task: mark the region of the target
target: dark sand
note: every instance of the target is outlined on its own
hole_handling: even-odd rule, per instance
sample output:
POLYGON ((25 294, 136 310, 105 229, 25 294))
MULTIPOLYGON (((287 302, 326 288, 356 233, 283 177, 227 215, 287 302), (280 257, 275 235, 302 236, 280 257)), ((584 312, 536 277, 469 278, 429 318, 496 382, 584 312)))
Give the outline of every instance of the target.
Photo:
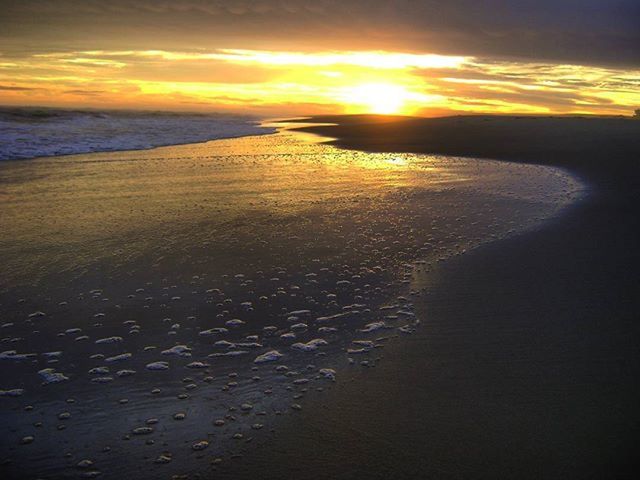
POLYGON ((493 243, 444 262, 424 280, 429 292, 415 310, 424 313, 423 325, 413 337, 384 351, 385 360, 352 382, 341 380, 333 390, 307 404, 302 420, 283 425, 268 447, 260 448, 222 470, 229 478, 456 478, 519 479, 634 478, 635 461, 639 458, 640 379, 640 256, 638 252, 640 121, 618 118, 458 117, 439 119, 374 118, 362 117, 318 117, 321 122, 340 122, 339 126, 305 128, 335 138, 340 147, 368 150, 438 153, 538 163, 563 167, 581 176, 592 188, 590 196, 539 230, 493 243))

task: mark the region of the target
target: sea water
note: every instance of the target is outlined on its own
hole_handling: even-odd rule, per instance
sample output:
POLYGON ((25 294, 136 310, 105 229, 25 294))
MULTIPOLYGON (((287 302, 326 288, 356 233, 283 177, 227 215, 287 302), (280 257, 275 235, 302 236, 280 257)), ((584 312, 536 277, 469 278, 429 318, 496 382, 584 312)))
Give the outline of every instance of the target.
POLYGON ((0 451, 4 479, 28 475, 149 478, 205 472, 268 440, 282 420, 295 421, 307 398, 328 391, 352 372, 376 367, 388 342, 400 342, 430 319, 417 316, 413 301, 424 293, 413 286, 414 273, 488 242, 539 227, 582 196, 582 184, 561 170, 541 166, 427 155, 367 153, 334 148, 323 139, 283 128, 275 135, 253 136, 147 150, 56 157, 0 164, 0 247, 3 259, 0 278, 1 351, 0 356, 0 425, 5 433, 0 451))
POLYGON ((101 151, 114 151, 151 148, 159 146, 192 143, 222 138, 230 138, 262 133, 271 133, 273 129, 259 126, 255 118, 246 116, 226 114, 212 114, 101 110, 79 110, 19 107, 1 107, 0 112, 0 161, 101 151))

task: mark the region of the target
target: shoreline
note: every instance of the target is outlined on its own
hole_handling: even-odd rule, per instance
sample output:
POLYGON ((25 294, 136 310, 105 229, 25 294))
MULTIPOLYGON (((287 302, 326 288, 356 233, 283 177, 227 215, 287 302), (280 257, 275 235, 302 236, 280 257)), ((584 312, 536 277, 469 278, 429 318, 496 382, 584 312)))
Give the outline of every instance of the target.
POLYGON ((638 169, 627 161, 640 151, 640 121, 630 117, 565 117, 490 115, 458 116, 430 118, 404 117, 389 117, 370 115, 349 116, 318 116, 291 120, 292 123, 314 122, 325 124, 320 126, 302 126, 298 130, 333 138, 329 143, 343 148, 375 152, 396 152, 438 154, 554 166, 568 169, 572 173, 586 179, 591 178, 600 190, 604 185, 595 175, 604 175, 603 180, 623 182, 627 186, 632 182, 638 182, 638 169), (604 165, 595 158, 610 152, 613 161, 608 165, 604 165), (579 161, 584 154, 586 162, 579 161), (626 176, 631 172, 633 177, 626 176))
POLYGON ((3 372, 2 391, 8 406, 1 422, 10 432, 2 451, 8 477, 18 476, 22 467, 35 473, 63 474, 79 460, 90 459, 107 479, 127 471, 138 478, 205 471, 211 460, 231 462, 246 441, 254 445, 273 428, 307 410, 307 402, 341 384, 343 374, 375 370, 383 344, 399 342, 413 335, 419 318, 414 315, 410 283, 425 258, 432 263, 484 241, 532 225, 557 212, 577 186, 572 177, 548 168, 475 160, 395 154, 368 154, 329 147, 308 135, 285 131, 278 135, 258 136, 142 152, 95 154, 7 165, 1 171, 6 194, 2 244, 6 255, 4 280, 14 287, 0 295, 5 317, 3 325, 8 349, 0 358, 16 366, 3 372), (43 373, 46 381, 62 380, 61 386, 41 386, 43 373), (105 421, 105 413, 117 412, 117 421, 105 421), (266 353, 277 365, 261 360, 266 353), (168 467, 161 455, 172 457, 168 467), (66 453, 56 450, 64 441, 66 453))
MULTIPOLYGON (((417 188, 421 170, 396 170, 395 161, 400 154, 390 156, 340 151, 342 157, 332 164, 334 152, 326 152, 322 142, 312 143, 303 148, 313 155, 325 151, 325 176, 332 171, 332 180, 327 185, 345 181, 345 174, 353 175, 363 166, 382 168, 383 176, 367 177, 354 177, 337 197, 337 210, 333 207, 324 215, 343 226, 335 230, 336 238, 331 241, 309 229, 310 238, 298 240, 300 221, 315 223, 311 212, 284 209, 282 219, 289 218, 291 229, 278 253, 279 265, 269 274, 257 273, 255 286, 270 295, 270 277, 284 275, 289 269, 290 283, 314 290, 320 288, 299 272, 300 261, 292 257, 289 267, 281 270, 283 260, 287 263, 293 246, 313 265, 315 257, 302 246, 319 244, 340 250, 351 248, 349 255, 335 251, 338 255, 333 261, 339 275, 323 287, 325 291, 332 291, 332 284, 343 275, 353 275, 361 257, 373 265, 397 265, 398 277, 393 284, 379 284, 390 292, 403 283, 402 289, 417 293, 397 302, 410 310, 415 306, 416 318, 422 320, 421 326, 408 335, 400 329, 396 335, 403 337, 401 341, 380 342, 386 346, 377 347, 363 357, 356 354, 352 366, 344 366, 337 356, 327 365, 337 370, 337 382, 329 388, 320 379, 318 384, 310 383, 308 396, 306 384, 317 379, 304 379, 305 383, 289 385, 288 377, 278 378, 263 369, 264 380, 282 390, 281 403, 293 392, 305 408, 288 413, 286 403, 275 406, 281 414, 276 433, 268 432, 255 438, 251 429, 242 430, 252 444, 224 452, 225 459, 217 468, 215 477, 244 478, 278 478, 298 471, 309 478, 359 478, 366 475, 375 478, 412 478, 429 475, 439 478, 501 478, 505 477, 540 478, 534 474, 543 467, 545 478, 553 478, 557 472, 564 471, 564 477, 583 478, 582 472, 568 472, 564 458, 558 459, 549 451, 551 447, 584 462, 586 457, 604 458, 620 467, 622 459, 599 441, 588 443, 588 438, 594 438, 593 424, 607 438, 632 439, 632 435, 605 408, 612 402, 625 412, 623 418, 633 419, 636 393, 631 380, 636 372, 635 333, 628 323, 628 317, 638 312, 637 303, 632 296, 636 262, 635 239, 629 229, 634 225, 628 217, 635 211, 617 211, 621 199, 628 199, 634 192, 622 192, 616 197, 610 188, 602 188, 597 196, 592 191, 581 200, 568 206, 568 210, 525 231, 485 243, 460 255, 459 239, 466 238, 470 240, 501 231, 508 233, 507 218, 522 226, 527 218, 533 223, 539 220, 532 205, 527 206, 526 191, 540 197, 540 187, 556 192, 556 203, 571 189, 572 182, 556 184, 552 174, 545 183, 541 175, 550 175, 544 167, 518 166, 517 162, 491 167, 491 161, 437 160, 431 165, 428 157, 419 157, 424 167, 437 166, 439 161, 444 168, 438 175, 449 173, 455 176, 444 176, 445 185, 461 173, 462 179, 469 175, 483 186, 484 196, 479 197, 462 187, 434 189, 430 196, 413 196, 409 190, 396 190, 393 199, 384 196, 363 198, 363 204, 351 204, 354 188, 366 185, 370 195, 375 184, 381 193, 389 191, 388 177, 396 175, 396 185, 417 188), (402 258, 415 258, 419 244, 412 245, 406 240, 414 235, 409 227, 416 227, 424 234, 450 243, 455 253, 444 261, 434 262, 434 268, 417 266, 414 271, 402 269, 402 258), (372 257, 361 249, 361 238, 380 239, 380 245, 393 245, 395 240, 406 242, 396 260, 371 252, 372 257), (585 418, 590 421, 579 429, 588 447, 582 450, 571 447, 576 423, 585 418), (610 371, 610 364, 622 361, 628 364, 626 372, 610 371), (615 327, 612 335, 597 324, 605 317, 615 327), (496 189, 500 183, 490 183, 496 171, 509 188, 496 189), (580 312, 580 327, 588 326, 587 333, 573 326, 576 312, 580 312), (343 232, 360 232, 359 236, 350 235, 351 241, 344 244, 343 232), (507 200, 509 192, 519 192, 520 202, 507 200), (482 213, 480 225, 471 224, 475 212, 482 213), (351 221, 354 215, 360 219, 359 227, 353 228, 351 221), (590 359, 585 344, 596 351, 594 359, 590 359), (560 367, 567 374, 563 377, 554 372, 560 367), (438 219, 438 229, 432 230, 432 220, 438 219), (416 214, 425 214, 433 209, 421 222, 416 214), (604 412, 599 416, 594 413, 593 405, 604 412), (604 388, 609 394, 591 393, 594 388, 599 392, 604 388), (620 272, 621 266, 629 267, 624 276, 620 272), (544 426, 545 434, 536 431, 537 426, 544 426), (540 466, 540 455, 546 458, 544 466, 540 466), (338 212, 346 207, 351 213, 344 211, 342 218, 338 212), (471 214, 468 221, 460 221, 466 214, 471 214), (455 225, 462 227, 470 223, 455 234, 455 225), (376 223, 381 224, 372 230, 368 227, 376 223), (353 267, 348 267, 345 262, 355 262, 353 267), (523 183, 516 181, 521 174, 523 183), (491 459, 490 466, 486 465, 486 459, 491 459), (522 217, 515 213, 522 209, 522 217), (366 365, 359 362, 366 357, 366 365), (493 223, 502 220, 503 225, 493 223)), ((223 158, 233 159, 239 145, 245 144, 248 152, 262 152, 267 145, 273 166, 262 158, 242 174, 242 170, 236 173, 240 185, 246 184, 249 173, 261 179, 257 164, 272 174, 281 167, 285 190, 290 188, 288 171, 299 174, 301 166, 297 163, 281 165, 283 153, 291 153, 292 144, 285 141, 278 147, 276 138, 267 136, 244 142, 240 139, 184 149, 176 146, 174 155, 169 150, 142 155, 135 152, 99 155, 122 160, 117 163, 119 175, 105 178, 119 181, 131 167, 136 173, 141 157, 149 157, 148 161, 154 168, 142 168, 147 175, 159 174, 157 187, 151 191, 161 190, 167 176, 153 169, 164 167, 174 180, 185 177, 185 193, 194 191, 193 179, 197 177, 204 181, 203 198, 209 198, 207 177, 201 175, 205 160, 218 169, 223 158), (185 163, 183 159, 195 156, 198 160, 185 163), (178 176, 177 166, 187 169, 178 176), (263 144, 262 150, 255 148, 255 143, 263 144), (212 155, 218 149, 221 156, 212 155)), ((201 308, 211 313, 213 298, 190 297, 218 281, 206 265, 220 267, 219 259, 229 257, 214 249, 207 254, 200 252, 191 257, 199 264, 198 270, 190 271, 191 263, 168 265, 162 276, 167 285, 178 285, 172 294, 179 298, 194 298, 182 307, 169 307, 190 324, 183 334, 179 328, 173 338, 188 345, 192 342, 195 356, 209 353, 210 346, 197 340, 189 332, 196 328, 209 328, 210 314, 202 325, 194 314, 201 308), (174 272, 174 280, 165 279, 174 272), (210 257, 209 263, 200 263, 210 257), (191 285, 199 285, 195 291, 191 285), (206 302, 198 307, 201 300, 206 302)), ((165 316, 163 303, 149 303, 154 313, 150 316, 142 302, 124 299, 137 285, 133 284, 119 292, 113 290, 107 280, 105 296, 120 298, 114 312, 116 321, 124 318, 117 312, 124 304, 125 312, 137 312, 135 316, 146 330, 144 337, 146 342, 152 341, 148 333, 161 334, 163 329, 152 320, 165 316)), ((129 339, 128 332, 116 323, 110 322, 103 326, 86 327, 88 333, 103 336, 121 334, 132 345, 124 349, 135 354, 129 362, 140 368, 135 383, 148 381, 150 373, 143 371, 145 363, 159 358, 139 350, 141 344, 129 339)), ((256 267, 229 265, 230 270, 218 272, 232 275, 221 279, 221 287, 230 298, 245 288, 244 278, 254 279, 251 273, 256 267), (239 271, 244 274, 239 277, 232 276, 239 271)), ((222 318, 237 316, 252 319, 246 328, 255 328, 266 313, 273 316, 273 322, 286 332, 286 324, 278 313, 260 309, 254 314, 240 308, 222 314, 222 318)), ((74 172, 67 167, 87 167, 92 175, 81 174, 79 178, 93 178, 97 173, 106 174, 98 162, 76 162, 65 158, 59 166, 63 172, 74 172)), ((192 220, 182 208, 171 209, 189 224, 209 218, 201 216, 198 202, 190 201, 192 220)), ((83 379, 87 368, 95 366, 93 361, 79 369, 67 364, 63 355, 59 368, 73 378, 83 379)), ((53 315, 48 322, 60 314, 65 322, 67 306, 53 310, 34 304, 21 307, 23 317, 30 312, 41 309, 53 315)), ((272 235, 271 222, 253 224, 249 220, 247 241, 257 234, 272 235)), ((262 405, 267 412, 271 408, 250 386, 251 380, 241 389, 254 406, 262 405)), ((209 433, 201 417, 206 420, 211 413, 202 408, 201 413, 189 417, 192 429, 203 429, 215 439, 217 433, 209 433)), ((183 456, 185 452, 179 449, 171 471, 176 472, 198 467, 183 456)), ((287 311, 315 311, 315 305, 308 305, 296 293, 294 303, 287 305, 287 311)), ((321 183, 307 191, 295 186, 297 201, 304 192, 314 204, 325 183, 321 183)), ((95 311, 85 300, 97 301, 97 297, 83 299, 82 294, 74 303, 80 302, 80 311, 89 318, 95 311)), ((240 359, 227 366, 229 372, 245 381, 240 359)), ((208 388, 217 382, 219 371, 212 365, 214 377, 201 385, 204 396, 213 391, 208 388)), ((305 187, 321 179, 314 168, 307 172, 305 187)), ((352 305, 361 301, 356 290, 340 303, 352 305)), ((367 291, 375 281, 356 278, 358 288, 367 291)), ((162 288, 147 286, 145 290, 154 297, 162 298, 162 288)), ((272 343, 285 352, 290 352, 282 341, 265 338, 265 343, 272 343)), ((219 455, 218 447, 225 449, 224 437, 217 437, 222 443, 210 447, 210 454, 219 455)), ((347 340, 330 337, 336 348, 346 348, 350 333, 347 340)), ((135 455, 143 452, 133 448, 123 464, 133 465, 135 455)), ((312 355, 309 360, 322 366, 330 357, 312 355)), ((257 258, 267 259, 265 247, 255 244, 257 258)), ((371 321, 378 320, 381 315, 376 308, 365 315, 371 321)), ((233 400, 222 393, 218 400, 227 407, 233 400)), ((335 306, 323 305, 320 314, 334 312, 335 306)), ((83 387, 77 393, 84 397, 93 387, 83 387)), ((180 387, 167 385, 174 396, 180 393, 180 387)), ((135 396, 131 400, 131 413, 137 415, 135 396)), ((354 317, 339 328, 352 329, 354 317)), ((97 180, 101 191, 112 182, 97 180)), ((161 349, 171 347, 171 342, 160 340, 161 349)), ((127 429, 127 423, 114 427, 114 432, 127 429)), ((156 416, 169 418, 171 412, 159 413, 156 409, 156 416)), ((228 204, 230 189, 228 193, 218 192, 228 204)), ((184 442, 193 441, 186 432, 182 432, 184 442)), ((151 204, 148 199, 142 205, 148 213, 151 204)), ((305 359, 301 357, 288 365, 292 367, 305 359)), ((173 437, 166 433, 165 440, 169 446, 173 437)), ((122 206, 130 213, 130 205, 126 200, 122 206)), ((173 375, 177 384, 180 376, 178 369, 173 375)), ((240 420, 234 430, 245 427, 240 420)), ((15 333, 18 339, 29 331, 15 333)), ((244 292, 237 300, 248 300, 244 292)), ((278 205, 285 197, 273 199, 278 205)), ((371 339, 375 339, 381 334, 371 333, 371 339)), ((145 223, 154 216, 147 213, 145 223)), ((183 245, 177 236, 175 245, 183 245)), ((558 181, 566 174, 557 173, 558 181)), ((193 403, 199 409, 204 406, 197 402, 193 403)), ((312 128, 335 128, 327 125, 312 128)), ((356 338, 366 335, 353 332, 356 338)), ((196 376, 196 387, 200 382, 200 376, 196 376)), ((83 289, 90 286, 85 279, 83 289)), ((208 234, 201 239, 212 240, 208 234)), ((46 346, 52 349, 64 349, 60 347, 46 346)), ((48 179, 54 185, 60 182, 48 179)), ((177 368, 184 367, 179 360, 177 368)), ((323 353, 331 351, 329 345, 323 353)), ((102 283, 92 286, 102 288, 102 283)), ((85 348, 87 355, 93 352, 85 348)), ((106 318, 110 316, 110 306, 106 318)))
MULTIPOLYGON (((365 375, 347 379, 304 412, 304 430, 291 421, 270 444, 223 468, 214 478, 281 478, 292 471, 302 477, 317 479, 381 478, 510 478, 531 479, 634 478, 639 451, 640 357, 639 299, 638 208, 636 188, 639 166, 633 161, 639 152, 637 137, 625 137, 623 144, 608 150, 620 137, 601 140, 599 149, 584 150, 583 144, 573 149, 573 157, 558 165, 588 181, 590 193, 562 215, 525 234, 495 241, 438 264, 435 271, 415 280, 426 292, 415 308, 425 319, 413 338, 383 351, 385 360, 365 375), (575 166, 580 156, 587 157, 584 165, 575 166)), ((305 131, 332 136, 341 147, 374 151, 407 151, 427 153, 472 154, 451 144, 437 153, 418 136, 397 139, 395 128, 361 125, 305 127, 305 131)), ((474 156, 488 153, 479 145, 474 156)), ((533 163, 536 159, 527 154, 523 159, 533 163)), ((549 152, 559 146, 548 141, 549 152)))

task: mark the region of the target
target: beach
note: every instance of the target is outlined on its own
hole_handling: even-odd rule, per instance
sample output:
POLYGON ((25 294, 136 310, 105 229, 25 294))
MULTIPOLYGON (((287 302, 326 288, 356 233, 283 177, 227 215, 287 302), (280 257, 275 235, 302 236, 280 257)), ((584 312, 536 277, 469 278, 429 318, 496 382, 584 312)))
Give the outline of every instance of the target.
MULTIPOLYGON (((0 170, 3 204, 1 245, 5 256, 1 299, 3 319, 2 427, 7 434, 1 450, 6 478, 80 476, 151 478, 174 475, 243 474, 232 472, 235 467, 263 469, 264 462, 248 455, 278 452, 278 441, 295 441, 308 429, 307 414, 319 420, 341 410, 341 394, 355 376, 360 394, 368 387, 386 392, 388 384, 375 376, 387 362, 397 380, 418 370, 392 357, 416 341, 430 316, 432 289, 428 285, 443 265, 496 241, 535 232, 589 195, 581 180, 557 168, 450 156, 360 152, 329 146, 326 138, 299 132, 281 121, 279 133, 143 150, 62 156, 2 163, 0 170)), ((387 414, 383 396, 358 402, 362 412, 387 414)), ((339 438, 340 432, 329 426, 317 438, 339 438)))
POLYGON ((0 17, 0 480, 636 480, 640 464, 640 1, 562 0, 477 1, 357 0, 3 0, 0 17))
POLYGON ((438 478, 590 478, 632 472, 638 374, 637 337, 636 166, 627 162, 637 140, 620 134, 638 123, 599 127, 594 119, 564 119, 588 134, 552 138, 561 119, 470 118, 433 120, 346 117, 312 119, 313 124, 275 122, 281 133, 145 150, 44 158, 3 164, 3 365, 3 426, 9 432, 3 452, 6 475, 20 479, 19 469, 54 478, 99 472, 106 479, 127 473, 141 479, 176 474, 274 478, 295 472, 310 478, 413 478, 417 475, 438 478), (495 135, 535 121, 540 133, 529 157, 522 139, 499 142, 495 135), (442 122, 437 139, 453 143, 418 147, 430 122, 442 122), (458 138, 485 128, 489 139, 475 138, 477 154, 458 138), (481 150, 483 145, 504 145, 504 152, 481 150), (595 133, 615 132, 610 144, 595 133), (606 151, 608 163, 597 161, 606 151))
POLYGON ((318 118, 340 124, 309 129, 338 139, 334 142, 344 147, 378 151, 404 151, 476 156, 559 166, 580 176, 591 188, 588 196, 536 231, 492 243, 441 263, 435 272, 420 278, 428 293, 415 305, 425 323, 407 343, 385 350, 385 360, 365 377, 356 376, 313 404, 323 415, 305 414, 303 431, 291 424, 269 449, 259 450, 230 470, 230 478, 249 478, 257 473, 246 465, 260 465, 266 479, 287 473, 314 478, 636 478, 640 389, 637 380, 640 369, 638 310, 638 163, 640 122, 621 118, 467 117, 436 119, 380 119, 364 117, 318 118))

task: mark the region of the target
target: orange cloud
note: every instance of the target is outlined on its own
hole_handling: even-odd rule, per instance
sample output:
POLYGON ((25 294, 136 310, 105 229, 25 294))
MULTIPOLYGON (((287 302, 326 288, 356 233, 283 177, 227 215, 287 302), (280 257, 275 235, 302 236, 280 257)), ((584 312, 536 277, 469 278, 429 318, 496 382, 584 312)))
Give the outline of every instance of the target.
POLYGON ((640 71, 575 65, 496 61, 472 57, 378 51, 342 51, 308 52, 235 49, 220 49, 211 51, 119 50, 93 50, 39 53, 13 57, 0 65, 0 102, 10 104, 141 108, 229 110, 265 114, 361 113, 366 112, 418 114, 440 114, 448 112, 487 112, 627 114, 640 103, 640 71))

